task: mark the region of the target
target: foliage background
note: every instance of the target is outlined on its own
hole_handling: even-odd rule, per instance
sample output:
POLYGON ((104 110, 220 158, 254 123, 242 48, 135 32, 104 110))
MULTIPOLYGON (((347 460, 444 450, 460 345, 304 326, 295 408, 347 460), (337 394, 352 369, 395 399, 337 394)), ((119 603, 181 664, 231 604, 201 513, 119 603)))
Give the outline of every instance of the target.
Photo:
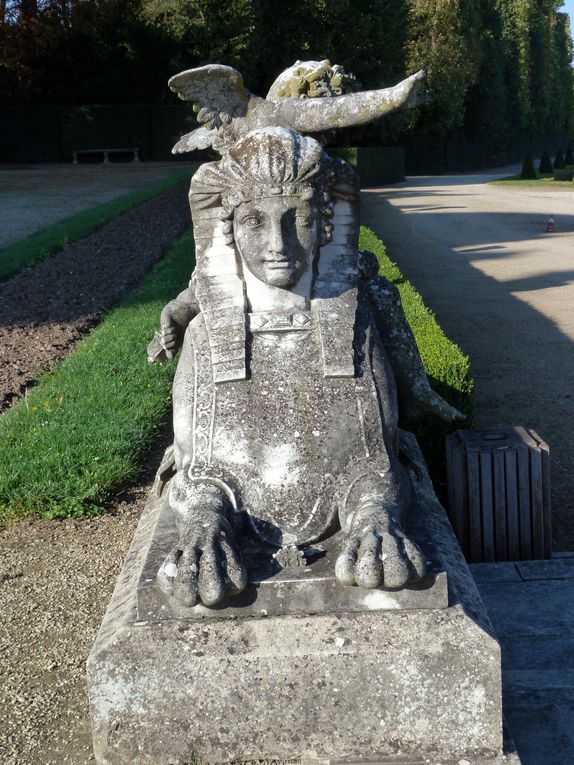
POLYGON ((399 144, 407 145, 407 170, 475 167, 518 158, 527 150, 537 151, 543 146, 552 152, 572 136, 573 87, 572 50, 568 14, 559 11, 561 0, 285 0, 280 4, 269 0, 99 0, 0 0, 0 106, 53 105, 72 107, 91 105, 157 105, 178 103, 165 85, 169 76, 181 70, 211 62, 226 63, 240 69, 251 92, 263 95, 277 75, 297 59, 330 59, 352 71, 365 87, 386 86, 423 66, 428 72, 433 105, 387 119, 383 124, 343 136, 345 142, 358 145, 399 144))

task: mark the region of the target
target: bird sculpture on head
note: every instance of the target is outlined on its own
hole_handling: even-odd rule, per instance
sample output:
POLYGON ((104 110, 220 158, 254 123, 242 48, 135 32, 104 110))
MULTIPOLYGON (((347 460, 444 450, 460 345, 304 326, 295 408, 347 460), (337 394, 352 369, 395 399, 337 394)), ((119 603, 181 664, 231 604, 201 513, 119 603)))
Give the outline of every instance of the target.
POLYGON ((191 101, 201 127, 183 136, 172 149, 173 153, 183 153, 201 149, 212 148, 221 154, 231 145, 246 135, 251 130, 264 127, 283 127, 324 139, 326 134, 337 129, 364 125, 402 108, 410 108, 428 102, 428 96, 419 94, 419 90, 425 78, 425 71, 419 71, 393 87, 375 90, 361 91, 355 78, 341 67, 326 60, 321 62, 311 61, 298 61, 278 76, 264 99, 251 94, 244 85, 242 75, 235 69, 227 65, 212 64, 179 73, 169 80, 169 86, 182 100, 191 101))

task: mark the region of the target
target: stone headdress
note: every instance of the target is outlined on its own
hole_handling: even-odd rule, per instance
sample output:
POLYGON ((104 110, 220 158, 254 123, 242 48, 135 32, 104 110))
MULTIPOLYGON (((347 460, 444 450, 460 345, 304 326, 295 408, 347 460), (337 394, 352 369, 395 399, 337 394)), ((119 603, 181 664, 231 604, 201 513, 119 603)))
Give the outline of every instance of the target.
POLYGON ((194 275, 196 293, 208 331, 215 383, 247 377, 246 360, 246 299, 240 264, 233 237, 233 217, 235 208, 244 202, 262 197, 288 195, 317 200, 322 220, 321 245, 317 254, 316 275, 312 297, 312 306, 320 325, 325 376, 354 376, 353 337, 356 303, 359 187, 356 173, 342 160, 329 157, 315 140, 285 128, 271 127, 253 130, 230 148, 220 161, 202 165, 192 179, 189 197, 195 233, 197 267, 194 275))

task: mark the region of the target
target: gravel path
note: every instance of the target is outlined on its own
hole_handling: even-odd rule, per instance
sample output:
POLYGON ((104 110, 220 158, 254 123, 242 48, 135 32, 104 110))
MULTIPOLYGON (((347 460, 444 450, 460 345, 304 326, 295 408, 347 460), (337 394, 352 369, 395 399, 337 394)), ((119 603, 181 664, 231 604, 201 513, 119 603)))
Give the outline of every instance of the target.
POLYGON ((194 163, 173 161, 169 162, 140 162, 100 164, 70 164, 0 165, 0 248, 76 213, 86 210, 162 179, 176 172, 192 168, 194 163))
MULTIPOLYGON (((488 184, 494 174, 479 173, 451 176, 410 178, 398 185, 364 191, 362 218, 386 243, 390 255, 408 279, 415 285, 449 337, 470 356, 476 386, 477 424, 483 426, 522 424, 535 430, 550 444, 552 468, 554 545, 557 550, 574 550, 574 443, 571 432, 574 419, 574 189, 570 183, 556 189, 488 184), (555 234, 544 233, 550 214, 555 218, 555 234)), ((510 175, 511 167, 496 174, 510 175)))
MULTIPOLYGON (((93 763, 85 674, 85 662, 102 619, 158 465, 171 434, 166 434, 150 456, 140 485, 126 489, 100 518, 55 522, 22 522, 0 532, 0 765, 87 765, 93 763)), ((100 317, 134 287, 190 223, 185 183, 113 220, 93 234, 66 247, 60 253, 0 285, 0 409, 15 398, 43 370, 68 354, 100 317)))
POLYGON ((165 255, 172 241, 184 232, 190 221, 187 199, 187 183, 182 183, 157 197, 130 210, 91 234, 71 244, 50 258, 4 282, 0 282, 0 411, 10 405, 40 373, 70 353, 83 335, 99 321, 103 313, 118 303, 123 296, 134 289, 155 262, 165 255))
MULTIPOLYGON (((5 765, 92 765, 93 759, 85 673, 85 663, 106 608, 149 490, 149 484, 130 490, 104 515, 98 518, 63 521, 23 522, 0 533, 0 723, 0 764, 5 765)), ((149 463, 155 469, 157 458, 149 463)))

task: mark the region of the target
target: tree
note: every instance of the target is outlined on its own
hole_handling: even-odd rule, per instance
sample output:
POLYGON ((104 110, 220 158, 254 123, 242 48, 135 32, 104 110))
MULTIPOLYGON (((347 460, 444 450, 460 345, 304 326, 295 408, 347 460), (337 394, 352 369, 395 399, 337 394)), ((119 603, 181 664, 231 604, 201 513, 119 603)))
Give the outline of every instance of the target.
POLYGON ((539 165, 539 173, 544 174, 552 174, 553 170, 551 159, 547 151, 542 154, 539 165))
POLYGON ((482 163, 504 162, 541 142, 565 142, 567 131, 574 131, 572 48, 568 16, 558 11, 560 0, 286 0, 279 4, 269 0, 115 0, 0 0, 0 104, 138 104, 175 103, 165 84, 170 76, 182 70, 212 62, 227 63, 240 70, 250 91, 264 96, 275 77, 298 59, 329 59, 351 71, 366 88, 391 85, 419 68, 426 68, 433 102, 425 108, 393 115, 387 120, 346 137, 354 143, 400 141, 410 132, 437 148, 456 132, 457 143, 472 147, 482 163))
POLYGON ((523 178, 528 180, 537 178, 537 174, 534 165, 531 154, 527 154, 524 160, 520 176, 522 180, 523 178))
POLYGON ((464 117, 465 96, 469 88, 478 80, 480 52, 476 33, 480 19, 480 0, 410 0, 410 20, 407 47, 407 70, 412 71, 423 68, 427 71, 433 102, 429 117, 435 129, 444 131, 462 124, 464 117))

